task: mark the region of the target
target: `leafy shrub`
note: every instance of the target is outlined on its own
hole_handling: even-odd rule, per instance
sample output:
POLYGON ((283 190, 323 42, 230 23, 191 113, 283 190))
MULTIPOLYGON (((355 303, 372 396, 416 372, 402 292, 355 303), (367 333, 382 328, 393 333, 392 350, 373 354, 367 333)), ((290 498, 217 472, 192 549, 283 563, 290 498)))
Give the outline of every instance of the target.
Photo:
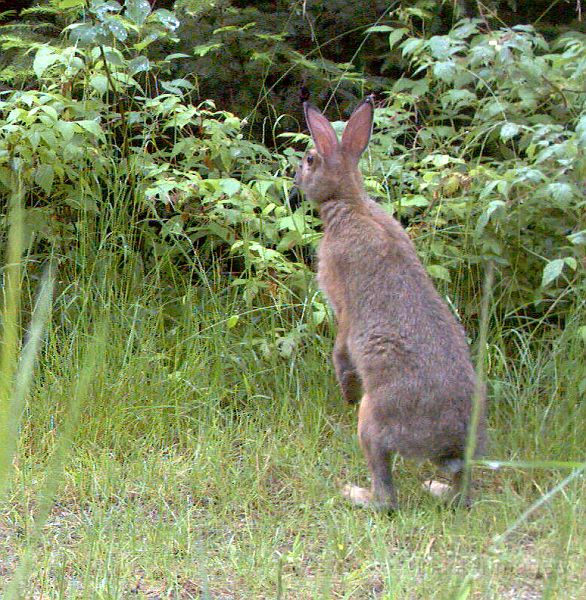
MULTIPOLYGON (((18 181, 25 191, 30 253, 41 255, 53 247, 64 256, 64 265, 81 263, 93 254, 80 246, 95 231, 96 258, 109 250, 114 262, 132 255, 144 271, 169 265, 197 273, 211 271, 242 289, 247 303, 263 293, 289 301, 293 295, 305 296, 310 278, 301 254, 319 238, 319 221, 305 204, 292 213, 284 200, 288 185, 283 176, 300 154, 291 147, 281 155, 246 137, 244 120, 206 100, 192 104, 193 77, 170 78, 175 62, 186 57, 175 52, 154 60, 152 51, 173 45, 179 23, 173 14, 139 1, 92 0, 82 22, 70 22, 65 42, 53 45, 31 42, 37 89, 9 92, 0 103, 0 194, 6 197, 18 181)), ((582 34, 567 34, 550 43, 528 26, 486 32, 481 21, 461 21, 446 35, 426 37, 415 33, 413 10, 405 16, 405 27, 377 25, 368 33, 388 40, 387 62, 403 61, 405 75, 382 91, 366 184, 409 226, 431 274, 450 291, 463 314, 475 312, 483 265, 489 259, 500 269, 499 292, 505 314, 563 315, 584 280, 584 147, 586 136, 583 95, 586 48, 582 34)), ((65 14, 77 19, 81 0, 62 0, 65 14)), ((324 319, 323 304, 312 302, 316 322, 324 319)), ((294 132, 283 140, 304 143, 307 136, 294 132)))
POLYGON ((296 289, 307 286, 306 267, 285 255, 314 240, 313 217, 301 211, 293 215, 284 203, 282 180, 276 176, 284 160, 242 135, 242 121, 229 112, 216 110, 212 101, 191 105, 187 94, 193 85, 186 79, 164 80, 169 64, 180 56, 170 55, 156 63, 144 53, 152 42, 170 39, 178 23, 170 11, 150 9, 149 3, 127 0, 124 8, 115 1, 93 0, 87 20, 68 26, 70 46, 37 45, 32 67, 38 79, 38 90, 15 91, 0 102, 0 193, 7 197, 17 180, 26 191, 26 219, 30 252, 43 254, 51 245, 74 263, 83 231, 98 230, 96 243, 103 244, 104 234, 112 242, 112 252, 119 252, 118 237, 125 253, 137 253, 143 264, 195 265, 209 270, 214 260, 220 270, 233 273, 232 282, 244 286, 248 301, 261 292, 278 293, 282 282, 296 289))
POLYGON ((585 232, 584 193, 586 126, 583 89, 586 82, 586 36, 568 33, 551 44, 529 26, 486 32, 481 22, 468 20, 458 23, 447 36, 410 37, 408 28, 393 29, 389 34, 390 50, 398 45, 403 57, 409 61, 409 72, 390 88, 386 107, 378 112, 380 133, 374 138, 372 171, 385 174, 380 192, 393 201, 394 209, 407 218, 422 243, 418 244, 429 262, 431 275, 447 280, 456 275, 462 283, 466 281, 477 290, 475 267, 490 259, 498 266, 505 309, 513 313, 527 310, 563 312, 563 306, 574 301, 569 286, 583 280, 585 232))

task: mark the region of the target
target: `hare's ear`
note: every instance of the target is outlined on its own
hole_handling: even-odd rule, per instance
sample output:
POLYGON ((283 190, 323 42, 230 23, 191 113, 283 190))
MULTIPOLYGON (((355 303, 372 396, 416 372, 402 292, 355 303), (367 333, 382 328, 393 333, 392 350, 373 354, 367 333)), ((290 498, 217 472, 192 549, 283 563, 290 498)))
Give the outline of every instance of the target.
POLYGON ((374 105, 371 97, 369 96, 354 110, 347 124, 342 137, 342 148, 345 153, 357 162, 368 145, 371 134, 374 114, 374 105))
POLYGON ((308 126, 318 154, 326 160, 332 157, 338 149, 339 145, 337 136, 333 128, 327 118, 316 108, 308 102, 303 103, 306 121, 308 126))

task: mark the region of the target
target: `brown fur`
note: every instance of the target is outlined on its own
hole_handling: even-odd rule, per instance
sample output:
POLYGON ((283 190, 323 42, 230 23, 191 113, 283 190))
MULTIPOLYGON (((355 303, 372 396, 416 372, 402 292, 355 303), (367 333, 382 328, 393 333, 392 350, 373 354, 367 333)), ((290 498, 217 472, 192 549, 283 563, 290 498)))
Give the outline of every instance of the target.
MULTIPOLYGON (((357 163, 369 142, 374 108, 368 99, 356 108, 340 141, 326 118, 313 106, 305 104, 306 119, 316 147, 305 155, 296 173, 295 184, 318 204, 325 231, 318 252, 318 281, 331 302, 339 325, 333 360, 343 396, 350 402, 357 402, 363 389, 358 428, 360 443, 367 460, 372 479, 371 491, 351 486, 346 488, 344 494, 355 503, 387 509, 396 507, 396 497, 391 474, 390 457, 394 453, 413 458, 427 458, 456 472, 453 483, 459 484, 475 385, 475 375, 463 329, 439 296, 417 256, 413 244, 400 224, 366 195, 357 163)), ((485 438, 484 415, 478 433, 477 447, 480 452, 485 438)))

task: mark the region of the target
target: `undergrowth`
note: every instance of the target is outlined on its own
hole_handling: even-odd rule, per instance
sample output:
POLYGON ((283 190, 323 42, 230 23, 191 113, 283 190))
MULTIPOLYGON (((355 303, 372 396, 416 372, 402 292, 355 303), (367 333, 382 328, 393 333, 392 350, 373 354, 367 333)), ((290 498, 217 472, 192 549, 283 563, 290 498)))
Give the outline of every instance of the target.
POLYGON ((77 291, 63 290, 58 296, 24 414, 14 469, 1 475, 9 484, 1 506, 1 565, 5 597, 106 598, 137 597, 208 598, 469 598, 581 597, 584 592, 584 463, 584 405, 577 390, 584 370, 583 343, 570 325, 551 342, 491 326, 488 347, 491 446, 486 460, 474 468, 476 502, 470 512, 451 512, 422 491, 420 481, 435 474, 431 466, 395 461, 402 511, 391 517, 354 509, 346 504, 338 491, 345 482, 365 482, 365 466, 355 436, 356 410, 343 404, 328 366, 332 340, 303 315, 301 307, 275 305, 251 312, 233 290, 211 295, 207 285, 176 288, 175 307, 162 300, 160 282, 149 276, 128 295, 110 282, 81 281, 77 291), (279 352, 278 328, 290 322, 305 323, 312 333, 288 355, 279 352), (503 360, 508 336, 516 336, 520 356, 515 361, 503 360), (58 320, 78 300, 85 306, 74 321, 58 320), (28 581, 18 592, 15 580, 28 581))
MULTIPOLYGON (((300 154, 292 147, 279 153, 247 138, 245 121, 207 101, 193 104, 189 79, 165 80, 173 55, 152 63, 145 49, 153 42, 170 43, 178 24, 172 13, 152 11, 146 2, 90 2, 81 22, 64 13, 71 25, 61 43, 31 47, 38 89, 8 91, 0 101, 0 190, 3 199, 2 340, 0 355, 0 589, 5 598, 552 598, 584 598, 585 347, 583 173, 584 120, 582 95, 584 43, 581 36, 567 36, 550 45, 530 28, 486 33, 478 22, 462 22, 448 35, 417 39, 410 27, 379 24, 370 33, 389 35, 389 53, 399 43, 412 72, 379 98, 373 147, 366 167, 368 188, 405 223, 442 295, 465 324, 475 356, 483 356, 489 394, 490 447, 487 457, 474 464, 476 502, 470 512, 448 510, 426 495, 419 485, 434 469, 395 459, 402 510, 390 517, 352 509, 338 492, 346 482, 365 483, 366 468, 355 437, 356 410, 342 404, 329 364, 335 324, 311 276, 313 250, 320 236, 319 221, 309 205, 289 206, 286 172, 300 154), (479 348, 480 287, 489 261, 498 272, 488 310, 486 344, 479 348)), ((305 135, 292 132, 286 143, 305 142, 305 135)))

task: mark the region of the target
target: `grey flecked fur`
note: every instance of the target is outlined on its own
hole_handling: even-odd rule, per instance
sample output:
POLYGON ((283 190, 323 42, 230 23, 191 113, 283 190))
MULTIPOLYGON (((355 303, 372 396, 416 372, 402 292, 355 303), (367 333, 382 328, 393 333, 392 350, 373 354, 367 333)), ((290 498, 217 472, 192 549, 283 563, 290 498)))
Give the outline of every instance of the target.
MULTIPOLYGON (((329 122, 317 108, 305 103, 305 116, 316 148, 307 152, 295 176, 296 185, 318 204, 325 231, 318 252, 318 279, 336 314, 338 330, 333 359, 337 377, 343 396, 350 402, 361 400, 358 429, 360 444, 366 456, 372 479, 371 491, 351 486, 345 493, 354 503, 385 509, 396 508, 396 496, 391 474, 390 457, 395 452, 410 458, 427 458, 454 473, 455 488, 459 486, 475 384, 475 376, 464 331, 437 292, 416 254, 414 246, 400 223, 366 195, 358 166, 359 159, 369 143, 374 109, 371 99, 367 99, 353 112, 340 142, 329 122)), ((485 422, 483 413, 478 431, 477 450, 482 453, 485 440, 485 422)))

